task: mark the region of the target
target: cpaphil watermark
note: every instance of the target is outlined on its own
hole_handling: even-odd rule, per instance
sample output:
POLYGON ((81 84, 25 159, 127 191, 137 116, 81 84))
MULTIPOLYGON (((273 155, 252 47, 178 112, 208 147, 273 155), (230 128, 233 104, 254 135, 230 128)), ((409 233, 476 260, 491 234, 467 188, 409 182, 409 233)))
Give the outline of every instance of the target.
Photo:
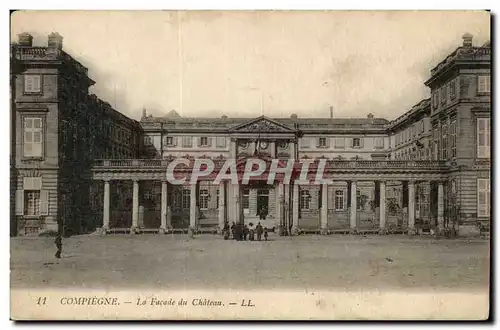
POLYGON ((293 182, 300 184, 313 184, 318 185, 332 183, 330 179, 324 178, 324 174, 326 165, 326 159, 302 159, 297 161, 288 159, 272 159, 266 160, 258 158, 249 158, 240 160, 230 159, 215 162, 211 159, 207 158, 187 159, 189 158, 176 158, 167 166, 166 180, 172 184, 180 185, 189 184, 193 185, 202 180, 209 180, 216 184, 225 181, 235 185, 240 184, 247 184, 253 180, 259 180, 264 181, 268 184, 272 184, 278 181, 284 184, 289 184, 293 182))

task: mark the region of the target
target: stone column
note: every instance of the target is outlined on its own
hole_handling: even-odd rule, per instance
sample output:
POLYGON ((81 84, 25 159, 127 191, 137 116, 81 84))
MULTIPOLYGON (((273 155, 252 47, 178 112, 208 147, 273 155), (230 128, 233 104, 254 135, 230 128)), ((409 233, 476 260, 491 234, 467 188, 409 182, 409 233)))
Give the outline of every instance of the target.
POLYGON ((109 228, 110 212, 110 184, 109 180, 104 180, 104 193, 103 214, 103 220, 102 233, 103 231, 104 235, 109 228))
POLYGON ((295 160, 297 144, 296 146, 295 142, 296 144, 295 140, 290 140, 289 144, 290 148, 290 160, 295 160))
POLYGON ((133 180, 133 195, 132 216, 132 224, 131 233, 134 233, 138 226, 139 210, 139 181, 137 180, 133 180))
POLYGON ((276 208, 275 215, 278 227, 282 223, 283 205, 283 196, 284 190, 283 192, 284 187, 282 182, 280 182, 277 187, 276 200, 276 208))
POLYGON ((269 144, 270 152, 271 157, 274 158, 276 157, 276 142, 275 140, 271 140, 269 144))
POLYGON ((408 181, 408 234, 410 235, 414 235, 415 233, 415 185, 414 181, 408 181))
POLYGON ((298 233, 299 225, 299 200, 300 202, 299 195, 299 184, 296 182, 294 182, 293 189, 293 197, 292 195, 293 200, 292 207, 293 207, 292 222, 292 234, 296 234, 298 233))
POLYGON ((380 203, 379 207, 380 225, 380 233, 384 234, 386 230, 385 227, 387 218, 386 213, 386 185, 385 181, 380 181, 379 188, 379 193, 380 203))
POLYGON ((323 234, 327 234, 328 228, 328 184, 324 183, 323 185, 322 183, 322 189, 321 202, 322 200, 321 207, 320 221, 321 233, 323 234))
POLYGON ((234 221, 236 224, 241 223, 244 221, 243 215, 242 200, 241 196, 242 194, 241 188, 240 184, 236 185, 233 185, 233 199, 234 203, 233 214, 234 221))
POLYGON ((225 214, 226 210, 225 199, 225 182, 221 181, 219 185, 219 199, 218 214, 219 232, 222 233, 225 223, 225 214))
POLYGON ((197 229, 197 220, 199 219, 196 219, 197 213, 197 206, 196 199, 197 201, 196 190, 197 184, 195 183, 190 185, 190 230, 195 232, 197 229))
POLYGON ((439 180, 438 185, 438 200, 437 221, 437 225, 438 233, 440 233, 444 228, 444 191, 443 182, 439 180))
POLYGON ((351 195, 350 216, 350 224, 351 232, 355 232, 357 225, 357 182, 355 181, 351 181, 351 195))
POLYGON ((167 202, 167 181, 162 181, 161 192, 161 221, 160 232, 164 234, 167 230, 167 202))

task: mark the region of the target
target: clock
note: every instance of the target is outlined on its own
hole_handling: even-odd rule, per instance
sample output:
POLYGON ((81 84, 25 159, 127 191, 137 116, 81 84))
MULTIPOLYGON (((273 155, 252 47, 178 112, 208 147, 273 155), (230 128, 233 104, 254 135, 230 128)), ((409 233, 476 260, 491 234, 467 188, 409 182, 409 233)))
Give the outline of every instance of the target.
POLYGON ((263 149, 267 149, 268 146, 268 142, 266 141, 261 141, 260 144, 260 148, 263 149))
POLYGON ((279 147, 282 149, 286 149, 288 147, 288 143, 285 141, 280 141, 279 143, 279 147))

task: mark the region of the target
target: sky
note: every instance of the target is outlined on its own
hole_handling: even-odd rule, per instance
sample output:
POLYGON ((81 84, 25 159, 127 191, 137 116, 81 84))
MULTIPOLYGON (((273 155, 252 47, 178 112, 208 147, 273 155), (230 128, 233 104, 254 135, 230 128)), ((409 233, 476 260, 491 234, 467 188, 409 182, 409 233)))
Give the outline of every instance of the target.
POLYGON ((140 119, 143 107, 154 116, 162 116, 173 108, 184 116, 215 117, 254 117, 264 115, 271 117, 289 117, 292 113, 302 117, 329 117, 332 105, 335 117, 365 117, 369 113, 391 120, 405 112, 422 99, 429 97, 429 89, 423 84, 429 77, 431 69, 462 43, 462 35, 467 32, 474 36, 473 43, 478 46, 490 39, 490 17, 488 12, 479 11, 243 11, 20 11, 11 15, 11 39, 16 42, 18 33, 28 32, 34 36, 34 46, 46 46, 48 33, 57 32, 63 36, 63 49, 88 68, 90 77, 97 82, 90 91, 133 119, 140 119))

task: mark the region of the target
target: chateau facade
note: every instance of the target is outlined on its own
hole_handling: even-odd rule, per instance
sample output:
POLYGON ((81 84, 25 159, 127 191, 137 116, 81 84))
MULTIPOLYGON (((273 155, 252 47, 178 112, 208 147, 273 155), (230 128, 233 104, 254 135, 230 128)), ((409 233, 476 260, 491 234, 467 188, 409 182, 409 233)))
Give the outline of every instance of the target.
POLYGON ((92 83, 85 68, 62 50, 62 36, 50 34, 48 47, 32 47, 31 36, 22 34, 12 53, 12 101, 14 154, 12 159, 11 192, 15 213, 12 222, 13 234, 28 235, 51 229, 79 232, 98 230, 104 232, 166 232, 187 230, 217 232, 228 222, 260 223, 283 234, 374 231, 416 233, 455 227, 463 235, 476 233, 477 223, 490 223, 490 83, 491 49, 489 43, 478 47, 472 45, 472 35, 464 35, 463 44, 434 68, 425 84, 431 89, 430 98, 423 100, 395 120, 376 118, 369 112, 365 118, 301 118, 293 114, 288 118, 228 118, 185 118, 173 110, 163 117, 153 117, 144 110, 140 121, 129 119, 87 91, 92 83), (325 175, 333 184, 314 184, 284 183, 278 179, 271 184, 257 178, 246 184, 214 183, 212 178, 193 184, 176 185, 165 181, 168 163, 181 157, 189 159, 209 158, 215 161, 217 171, 226 159, 236 159, 240 169, 243 160, 254 157, 269 161, 276 158, 286 161, 315 160, 311 168, 311 176, 316 172, 318 159, 326 159, 325 175))

